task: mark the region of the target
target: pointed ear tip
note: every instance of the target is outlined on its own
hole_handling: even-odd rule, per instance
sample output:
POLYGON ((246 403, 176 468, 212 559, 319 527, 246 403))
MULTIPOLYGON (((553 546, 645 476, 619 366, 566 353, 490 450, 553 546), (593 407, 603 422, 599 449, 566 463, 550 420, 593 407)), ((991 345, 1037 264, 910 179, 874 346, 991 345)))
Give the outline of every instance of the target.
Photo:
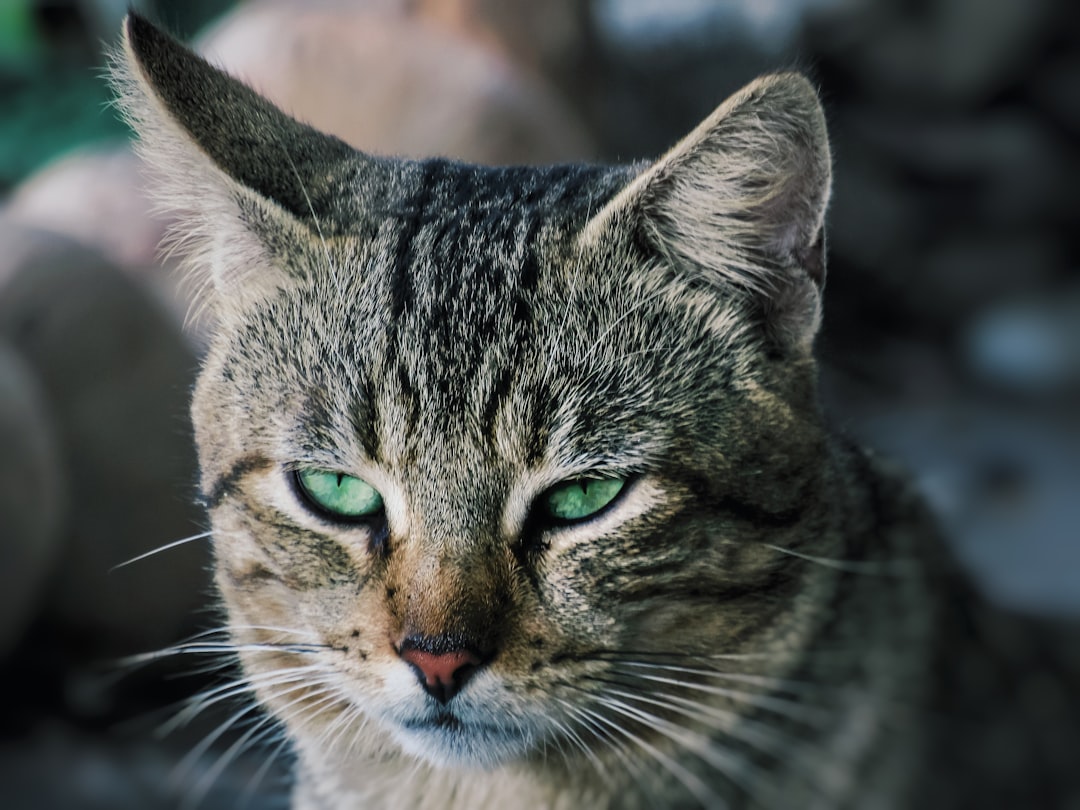
POLYGON ((121 28, 122 36, 125 42, 129 44, 138 39, 141 27, 145 21, 133 9, 129 9, 122 21, 121 28))
POLYGON ((763 76, 751 85, 764 94, 782 94, 809 102, 816 106, 820 106, 820 100, 818 90, 808 77, 799 72, 791 71, 763 76))
POLYGON ((129 59, 134 62, 138 61, 138 52, 137 45, 139 44, 142 25, 145 21, 133 10, 129 10, 121 23, 121 44, 124 53, 128 55, 129 59))
POLYGON ((140 63, 145 61, 147 53, 153 48, 155 41, 159 42, 166 38, 165 34, 147 18, 130 8, 122 23, 122 37, 125 50, 140 63))

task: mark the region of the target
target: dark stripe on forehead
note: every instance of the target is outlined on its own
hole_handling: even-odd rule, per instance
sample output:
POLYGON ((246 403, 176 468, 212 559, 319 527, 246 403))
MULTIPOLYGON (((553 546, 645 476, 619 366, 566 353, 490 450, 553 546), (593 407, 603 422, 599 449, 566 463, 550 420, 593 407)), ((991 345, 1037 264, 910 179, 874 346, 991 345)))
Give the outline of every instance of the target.
MULTIPOLYGON (((541 235, 568 236, 626 180, 607 168, 571 166, 545 168, 482 168, 433 159, 414 166, 412 193, 388 211, 393 225, 389 275, 388 347, 382 366, 383 385, 393 379, 405 401, 407 430, 426 419, 439 419, 453 414, 460 424, 466 408, 478 408, 469 420, 489 435, 521 365, 527 361, 534 324, 534 297, 542 270, 541 235), (425 398, 439 413, 419 413, 418 407, 425 398), (422 398, 416 388, 421 379, 428 388, 422 398)), ((538 443, 529 437, 528 445, 535 449, 538 443)))
POLYGON ((501 407, 510 392, 515 375, 516 363, 511 362, 504 365, 498 372, 498 376, 490 391, 481 411, 479 425, 482 435, 487 436, 493 443, 494 424, 501 407))
POLYGON ((429 218, 437 186, 446 170, 446 162, 433 160, 420 164, 417 190, 413 196, 399 202, 392 210, 389 217, 396 228, 395 245, 391 259, 389 287, 390 307, 387 322, 387 340, 381 375, 384 380, 396 378, 403 402, 406 406, 410 424, 416 424, 420 417, 417 408, 417 402, 407 370, 400 361, 403 336, 401 326, 408 312, 415 308, 417 296, 413 275, 417 237, 429 218))
MULTIPOLYGON (((509 352, 503 359, 503 364, 483 406, 480 419, 480 428, 486 436, 492 437, 495 420, 503 404, 509 396, 518 370, 524 362, 526 345, 532 339, 534 314, 532 301, 539 278, 539 259, 537 253, 536 237, 544 222, 534 210, 526 209, 518 224, 518 237, 524 247, 520 264, 516 269, 516 276, 512 292, 513 298, 511 313, 510 334, 508 338, 509 352)), ((528 414, 517 414, 520 429, 529 433, 529 462, 534 461, 542 451, 532 439, 533 427, 527 423, 528 414)), ((543 190, 538 185, 535 190, 543 190)))

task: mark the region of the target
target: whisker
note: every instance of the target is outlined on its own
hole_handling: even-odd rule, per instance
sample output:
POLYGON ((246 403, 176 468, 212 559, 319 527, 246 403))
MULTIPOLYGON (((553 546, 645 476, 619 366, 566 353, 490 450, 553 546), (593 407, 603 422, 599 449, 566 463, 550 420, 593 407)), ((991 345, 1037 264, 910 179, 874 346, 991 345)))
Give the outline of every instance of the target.
POLYGON ((772 689, 778 689, 798 694, 840 694, 840 689, 807 682, 762 675, 742 673, 734 673, 718 670, 664 664, 629 661, 621 661, 621 665, 639 668, 675 672, 756 685, 772 689))
POLYGON ((274 671, 258 676, 238 679, 205 691, 193 697, 185 708, 157 730, 158 734, 164 736, 187 724, 197 716, 211 706, 247 693, 253 693, 259 689, 267 689, 302 680, 315 673, 321 671, 321 667, 314 665, 274 671))
POLYGON ((267 642, 250 644, 235 644, 227 642, 195 642, 193 643, 181 644, 151 652, 138 654, 121 659, 118 665, 125 666, 136 666, 181 655, 222 654, 232 654, 244 652, 286 652, 300 655, 320 653, 331 648, 327 644, 298 644, 286 643, 276 644, 267 642))
MULTIPOLYGON (((557 730, 578 750, 585 756, 596 771, 598 776, 607 784, 611 786, 611 778, 599 757, 587 745, 572 725, 575 721, 580 722, 578 718, 570 718, 565 723, 557 720, 551 719, 557 730)), ((569 756, 564 754, 569 765, 569 756)))
POLYGON ((745 790, 748 795, 760 798, 770 789, 763 780, 760 769, 753 766, 743 757, 723 748, 714 740, 707 736, 673 723, 653 713, 628 705, 622 701, 601 697, 596 700, 616 712, 639 722, 692 752, 705 763, 713 767, 730 781, 745 790))
POLYGON ((193 810, 200 805, 214 784, 223 772, 239 753, 245 743, 254 735, 272 722, 272 718, 268 716, 263 716, 242 736, 220 755, 214 763, 200 777, 193 787, 187 792, 181 805, 181 810, 193 810))
POLYGON ((667 650, 609 649, 596 649, 578 655, 570 656, 576 660, 588 660, 592 659, 605 660, 613 657, 621 659, 630 657, 637 658, 646 658, 687 659, 696 661, 711 660, 734 661, 768 661, 791 656, 789 652, 781 651, 769 651, 749 653, 714 653, 704 654, 697 652, 690 652, 667 650))
POLYGON ((248 808, 259 786, 265 779, 274 765, 278 760, 286 746, 291 742, 288 734, 282 733, 280 741, 276 745, 248 782, 240 798, 240 808, 248 808))
MULTIPOLYGON (((308 696, 300 695, 276 710, 274 714, 266 714, 257 720, 252 727, 226 749, 202 776, 185 798, 185 809, 198 807, 215 782, 228 767, 244 750, 257 744, 263 739, 275 733, 281 725, 292 719, 306 707, 302 706, 300 711, 288 712, 290 708, 303 702, 308 696)), ((328 694, 319 699, 314 705, 320 705, 334 698, 334 694, 328 694)), ((298 687, 279 691, 275 697, 281 697, 298 689, 298 687)), ((316 688, 326 685, 324 682, 315 684, 316 688)))
MULTIPOLYGON (((813 727, 825 727, 830 717, 825 711, 782 697, 698 683, 660 676, 613 670, 612 672, 629 678, 674 686, 687 690, 703 692, 744 703, 769 711, 786 718, 802 721, 813 727)), ((595 676, 585 676, 591 680, 606 681, 595 676)))
POLYGON ((680 764, 649 743, 598 712, 591 710, 585 710, 597 721, 611 728, 648 753, 686 787, 704 807, 714 810, 727 810, 727 803, 699 778, 680 764))
MULTIPOLYGON (((675 695, 660 693, 643 694, 616 688, 607 691, 609 693, 672 711, 693 720, 701 722, 706 718, 723 721, 725 725, 708 725, 711 729, 721 731, 737 739, 744 726, 756 727, 774 732, 771 727, 743 717, 737 712, 712 706, 675 695)), ((748 738, 743 741, 755 744, 756 740, 748 738)), ((784 735, 776 732, 777 739, 784 735)), ((773 747, 766 752, 776 752, 773 747)))
POLYGON ((863 561, 846 560, 822 557, 767 543, 762 543, 766 548, 822 566, 845 573, 859 574, 875 576, 911 576, 919 567, 918 561, 913 560, 863 561))
POLYGON ((631 777, 640 785, 640 762, 631 758, 632 756, 620 742, 612 737, 608 731, 603 728, 598 727, 592 719, 588 710, 583 707, 575 706, 567 701, 560 698, 554 698, 583 728, 587 727, 589 731, 598 741, 607 745, 631 777))
POLYGON ((195 635, 187 640, 195 640, 199 637, 216 633, 232 634, 238 631, 252 630, 283 633, 289 635, 299 635, 311 637, 317 637, 318 634, 311 631, 270 625, 236 625, 230 624, 217 628, 211 629, 195 635))
POLYGON ((213 533, 212 530, 171 542, 112 566, 108 571, 109 574, 128 566, 141 561, 158 554, 186 544, 195 541, 211 537, 213 533))
POLYGON ((672 695, 640 694, 617 689, 609 692, 634 701, 653 705, 699 722, 706 718, 724 721, 722 726, 706 724, 706 728, 720 732, 733 739, 743 742, 796 768, 811 786, 817 787, 828 795, 825 782, 835 783, 836 770, 803 740, 780 731, 770 725, 743 717, 738 713, 672 695))
MULTIPOLYGON (((263 702, 253 701, 233 714, 196 744, 175 767, 170 778, 174 784, 182 784, 184 775, 190 773, 196 764, 218 740, 239 722, 252 713, 263 708, 263 702)), ((302 689, 321 686, 320 682, 305 679, 299 683, 278 690, 273 694, 266 696, 265 700, 274 700, 284 697, 302 689)), ((260 727, 264 721, 260 719, 260 727)), ((303 700, 302 696, 296 700, 303 700)), ((291 701, 287 706, 292 705, 291 701)))
MULTIPOLYGON (((346 703, 346 711, 339 711, 338 715, 323 731, 321 739, 327 750, 334 749, 359 719, 360 723, 350 740, 350 746, 355 744, 356 734, 366 725, 367 719, 359 708, 345 699, 340 693, 333 694, 335 699, 346 703)), ((318 713, 311 718, 316 717, 318 713)))

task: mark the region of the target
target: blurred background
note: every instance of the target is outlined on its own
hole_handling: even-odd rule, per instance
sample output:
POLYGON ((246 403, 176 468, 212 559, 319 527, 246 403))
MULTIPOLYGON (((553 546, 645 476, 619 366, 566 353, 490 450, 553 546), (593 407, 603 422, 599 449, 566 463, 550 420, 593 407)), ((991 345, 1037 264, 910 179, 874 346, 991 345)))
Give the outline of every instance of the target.
MULTIPOLYGON (((1029 613, 1080 616, 1080 20, 1069 0, 347 0, 310 2, 161 0, 133 3, 291 112, 365 149, 388 154, 439 154, 488 163, 626 160, 658 155, 743 84, 764 71, 805 70, 820 88, 831 126, 836 172, 830 221, 823 392, 837 426, 909 466, 937 509, 960 558, 992 598, 1029 613)), ((116 38, 127 0, 0 0, 0 613, 0 683, 8 703, 0 724, 0 804, 7 810, 283 807, 286 755, 271 757, 244 716, 232 731, 211 737, 238 709, 216 705, 182 728, 155 733, 187 695, 228 681, 215 660, 181 655, 149 666, 117 666, 122 657, 159 649, 215 626, 206 540, 198 539, 126 567, 114 565, 206 529, 195 503, 196 468, 185 409, 204 340, 203 325, 186 319, 192 294, 155 250, 168 222, 153 215, 124 127, 108 104, 103 52, 116 38)))

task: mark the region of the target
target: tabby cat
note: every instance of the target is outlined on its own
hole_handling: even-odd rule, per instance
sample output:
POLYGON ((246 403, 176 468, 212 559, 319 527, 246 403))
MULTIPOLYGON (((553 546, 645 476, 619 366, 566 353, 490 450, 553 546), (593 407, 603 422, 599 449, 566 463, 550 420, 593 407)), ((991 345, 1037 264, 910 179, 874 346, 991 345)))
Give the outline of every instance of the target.
POLYGON ((130 16, 117 83, 167 204, 180 213, 180 238, 204 284, 217 326, 192 405, 204 493, 212 521, 219 587, 243 670, 263 707, 283 724, 296 752, 295 810, 402 808, 773 808, 1047 807, 1062 799, 1076 741, 1075 709, 1049 677, 1032 695, 1006 691, 1031 672, 1030 657, 1013 667, 980 627, 1004 628, 958 578, 917 496, 878 462, 829 432, 819 407, 813 344, 819 325, 830 158, 823 114, 812 85, 796 74, 768 76, 741 90, 657 162, 615 167, 484 168, 442 160, 404 161, 367 155, 293 120, 144 21, 130 16))

